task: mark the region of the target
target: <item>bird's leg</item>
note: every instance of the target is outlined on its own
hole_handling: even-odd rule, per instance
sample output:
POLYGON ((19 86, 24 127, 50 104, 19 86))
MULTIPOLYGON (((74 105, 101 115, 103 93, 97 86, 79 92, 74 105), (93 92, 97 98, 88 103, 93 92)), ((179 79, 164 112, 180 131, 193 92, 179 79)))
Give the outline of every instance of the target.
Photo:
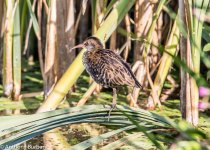
POLYGON ((109 122, 110 115, 112 110, 116 107, 117 99, 117 93, 116 88, 113 88, 113 99, 111 109, 110 108, 108 116, 108 120, 109 122))

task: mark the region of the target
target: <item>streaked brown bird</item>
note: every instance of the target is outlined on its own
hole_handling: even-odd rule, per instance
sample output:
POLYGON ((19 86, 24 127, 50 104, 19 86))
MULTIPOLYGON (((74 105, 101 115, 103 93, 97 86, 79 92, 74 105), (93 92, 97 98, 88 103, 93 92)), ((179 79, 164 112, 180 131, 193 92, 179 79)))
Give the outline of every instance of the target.
POLYGON ((71 49, 71 50, 77 48, 85 48, 88 50, 84 52, 83 59, 83 63, 88 74, 92 77, 95 82, 103 86, 104 87, 109 87, 113 89, 113 99, 112 106, 109 113, 109 117, 111 112, 116 106, 117 95, 116 88, 120 86, 128 86, 140 88, 142 87, 139 82, 138 82, 129 65, 125 62, 121 56, 117 54, 113 51, 108 49, 104 49, 103 46, 102 42, 96 37, 91 36, 93 37, 88 37, 84 42, 72 48, 71 49))

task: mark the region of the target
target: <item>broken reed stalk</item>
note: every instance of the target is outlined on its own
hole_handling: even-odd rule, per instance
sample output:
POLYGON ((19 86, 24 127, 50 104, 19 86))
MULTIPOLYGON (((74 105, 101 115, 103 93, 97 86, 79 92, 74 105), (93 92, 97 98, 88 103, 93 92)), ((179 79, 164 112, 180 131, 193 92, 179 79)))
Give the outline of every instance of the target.
POLYGON ((11 95, 13 90, 13 78, 12 73, 13 75, 12 66, 12 44, 13 24, 13 19, 12 15, 14 3, 13 0, 6 0, 6 18, 4 26, 5 29, 4 33, 4 37, 3 54, 3 73, 2 78, 3 76, 3 85, 4 95, 8 97, 9 97, 13 96, 11 95))
MULTIPOLYGON (((192 71, 194 71, 199 78, 200 70, 200 63, 201 43, 201 39, 203 23, 204 15, 207 9, 209 1, 207 0, 196 1, 186 0, 183 1, 179 0, 179 13, 181 20, 184 25, 184 29, 186 26, 186 36, 184 32, 182 34, 180 47, 181 57, 182 59, 192 71), (195 14, 191 13, 197 8, 201 9, 200 10, 200 16, 198 19, 195 14)), ((189 75, 189 73, 184 72, 182 68, 181 73, 181 92, 180 96, 181 102, 181 107, 182 117, 195 126, 197 126, 198 122, 198 101, 199 99, 198 86, 195 79, 189 75)))
POLYGON ((177 54, 177 47, 179 40, 179 28, 177 26, 177 21, 175 20, 171 31, 170 36, 166 44, 165 49, 166 52, 164 52, 162 57, 161 60, 160 66, 159 66, 157 74, 155 78, 153 87, 149 97, 148 100, 149 101, 155 99, 151 96, 153 95, 157 95, 158 99, 159 99, 163 86, 173 61, 173 59, 172 57, 177 54), (170 53, 172 56, 170 56, 168 53, 170 53))
MULTIPOLYGON (((145 48, 143 52, 143 60, 145 64, 145 67, 147 71, 146 70, 148 80, 151 87, 152 89, 153 87, 153 83, 149 73, 149 62, 147 56, 151 47, 152 40, 153 38, 153 34, 158 20, 158 16, 159 17, 164 5, 166 1, 167 0, 161 0, 158 5, 157 9, 153 17, 152 23, 148 32, 148 34, 146 38, 145 48)), ((156 95, 152 94, 154 102, 154 107, 155 107, 157 103, 158 105, 158 106, 161 110, 161 104, 159 100, 156 95)))

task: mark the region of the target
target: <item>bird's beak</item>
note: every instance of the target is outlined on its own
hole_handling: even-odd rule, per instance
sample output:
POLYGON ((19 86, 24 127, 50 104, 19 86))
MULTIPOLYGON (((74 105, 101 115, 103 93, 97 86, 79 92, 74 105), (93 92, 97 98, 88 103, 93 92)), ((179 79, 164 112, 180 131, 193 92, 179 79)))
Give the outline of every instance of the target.
POLYGON ((70 49, 70 53, 73 49, 80 48, 84 48, 83 42, 82 44, 77 45, 70 49))

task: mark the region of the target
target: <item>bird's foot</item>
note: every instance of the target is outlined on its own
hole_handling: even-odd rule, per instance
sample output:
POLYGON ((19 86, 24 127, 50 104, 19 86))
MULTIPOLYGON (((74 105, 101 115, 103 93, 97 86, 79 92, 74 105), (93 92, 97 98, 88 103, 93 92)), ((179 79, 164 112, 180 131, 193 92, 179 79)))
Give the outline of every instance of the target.
POLYGON ((112 110, 116 108, 116 104, 112 104, 108 114, 108 122, 110 119, 110 117, 112 110))

